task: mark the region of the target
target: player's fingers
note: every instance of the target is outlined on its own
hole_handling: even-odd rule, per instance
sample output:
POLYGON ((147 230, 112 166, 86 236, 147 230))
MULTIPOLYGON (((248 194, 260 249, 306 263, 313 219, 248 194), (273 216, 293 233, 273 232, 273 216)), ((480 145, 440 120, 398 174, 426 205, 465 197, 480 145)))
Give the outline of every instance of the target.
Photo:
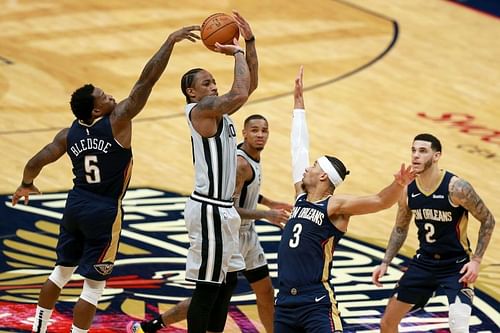
POLYGON ((27 205, 28 205, 29 201, 29 195, 25 195, 24 198, 24 204, 27 205))
POLYGON ((184 28, 190 31, 195 30, 199 30, 197 31, 201 30, 201 27, 198 25, 194 25, 190 26, 184 28))
POLYGON ((17 203, 19 199, 19 198, 15 193, 12 197, 12 206, 15 206, 17 203))

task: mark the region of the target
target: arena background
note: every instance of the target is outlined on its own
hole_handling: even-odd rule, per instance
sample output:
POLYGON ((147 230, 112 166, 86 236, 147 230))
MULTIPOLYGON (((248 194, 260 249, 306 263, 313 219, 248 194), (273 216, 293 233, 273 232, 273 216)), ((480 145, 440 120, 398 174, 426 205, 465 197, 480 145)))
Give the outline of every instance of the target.
MULTIPOLYGON (((411 139, 419 132, 430 132, 441 138, 444 148, 440 164, 470 181, 498 220, 500 201, 496 191, 500 174, 500 118, 498 97, 500 72, 499 7, 487 1, 313 0, 309 1, 136 1, 1 1, 0 24, 0 161, 0 204, 0 332, 29 332, 39 287, 52 268, 58 223, 67 191, 72 187, 71 165, 66 157, 44 169, 35 184, 45 193, 27 206, 9 207, 9 196, 19 184, 25 162, 74 119, 67 104, 72 90, 90 81, 120 99, 126 97, 144 65, 173 29, 202 22, 210 13, 237 10, 249 21, 256 36, 260 65, 260 85, 245 107, 233 117, 240 130, 244 117, 258 112, 269 118, 271 135, 263 157, 263 193, 279 200, 292 201, 289 143, 293 80, 300 64, 305 66, 306 106, 308 113, 312 159, 324 153, 340 156, 352 172, 340 193, 369 194, 388 184, 401 162, 409 162, 411 139)), ((156 86, 145 109, 134 121, 134 168, 130 190, 125 201, 126 216, 117 269, 99 309, 92 332, 123 332, 127 320, 149 316, 159 309, 164 310, 190 293, 191 286, 182 279, 187 239, 181 214, 185 198, 193 187, 189 134, 183 114, 184 99, 179 90, 179 77, 191 67, 204 67, 215 75, 221 94, 231 86, 232 58, 210 52, 199 43, 184 42, 177 45, 165 73, 156 86)), ((378 264, 394 222, 395 208, 377 214, 354 218, 335 260, 334 279, 347 332, 375 332, 388 295, 408 257, 414 253, 417 243, 414 225, 398 261, 394 262, 383 289, 371 286, 369 276, 374 265, 378 264)), ((482 264, 470 332, 498 332, 500 281, 498 256, 499 237, 496 231, 482 264)), ((239 282, 226 332, 256 332, 261 330, 252 296, 244 280, 239 282)), ((446 308, 439 294, 426 309, 405 320, 402 331, 446 332, 446 308)), ((49 332, 66 332, 71 322, 71 307, 80 290, 81 278, 76 275, 59 305, 49 332)), ((279 230, 263 223, 258 226, 274 273, 279 230)), ((479 223, 471 217, 468 237, 475 246, 479 223)), ((186 332, 184 322, 165 332, 186 332)))

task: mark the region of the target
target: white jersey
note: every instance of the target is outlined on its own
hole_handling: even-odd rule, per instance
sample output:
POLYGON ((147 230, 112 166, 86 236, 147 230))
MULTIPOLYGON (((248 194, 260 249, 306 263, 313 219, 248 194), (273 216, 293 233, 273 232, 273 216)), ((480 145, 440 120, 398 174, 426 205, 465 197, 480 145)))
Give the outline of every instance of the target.
MULTIPOLYGON (((239 207, 252 210, 256 209, 260 192, 261 180, 261 170, 260 161, 255 160, 250 156, 243 150, 238 148, 237 155, 242 157, 246 159, 250 165, 253 171, 253 175, 252 179, 244 184, 240 193, 239 202, 235 204, 239 207)), ((252 223, 254 219, 242 219, 241 224, 244 225, 252 223)))
POLYGON ((195 171, 195 193, 215 199, 220 200, 232 200, 235 188, 237 163, 236 150, 236 131, 233 123, 229 116, 224 114, 216 134, 209 138, 202 137, 194 128, 190 119, 190 113, 197 103, 191 103, 185 106, 185 114, 191 133, 193 160, 195 171))

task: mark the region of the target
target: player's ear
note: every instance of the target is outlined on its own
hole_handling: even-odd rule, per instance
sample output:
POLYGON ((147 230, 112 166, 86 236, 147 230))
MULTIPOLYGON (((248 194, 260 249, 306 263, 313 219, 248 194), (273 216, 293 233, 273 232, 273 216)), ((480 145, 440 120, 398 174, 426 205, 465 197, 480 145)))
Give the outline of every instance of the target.
POLYGON ((193 88, 189 87, 186 90, 187 95, 192 98, 196 97, 195 96, 195 93, 193 88))
POLYGON ((438 161, 441 155, 441 152, 438 151, 434 153, 433 157, 433 161, 436 162, 438 161))

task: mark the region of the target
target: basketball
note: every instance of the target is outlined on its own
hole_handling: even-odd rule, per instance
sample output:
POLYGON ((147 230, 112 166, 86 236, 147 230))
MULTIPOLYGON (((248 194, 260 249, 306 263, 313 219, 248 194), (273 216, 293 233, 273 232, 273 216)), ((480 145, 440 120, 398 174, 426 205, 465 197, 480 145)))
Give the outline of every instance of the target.
POLYGON ((215 43, 218 42, 221 44, 232 44, 233 38, 239 39, 239 29, 237 24, 233 17, 229 15, 222 13, 217 13, 210 16, 205 19, 201 26, 201 33, 200 33, 203 44, 210 50, 215 50, 215 43))

